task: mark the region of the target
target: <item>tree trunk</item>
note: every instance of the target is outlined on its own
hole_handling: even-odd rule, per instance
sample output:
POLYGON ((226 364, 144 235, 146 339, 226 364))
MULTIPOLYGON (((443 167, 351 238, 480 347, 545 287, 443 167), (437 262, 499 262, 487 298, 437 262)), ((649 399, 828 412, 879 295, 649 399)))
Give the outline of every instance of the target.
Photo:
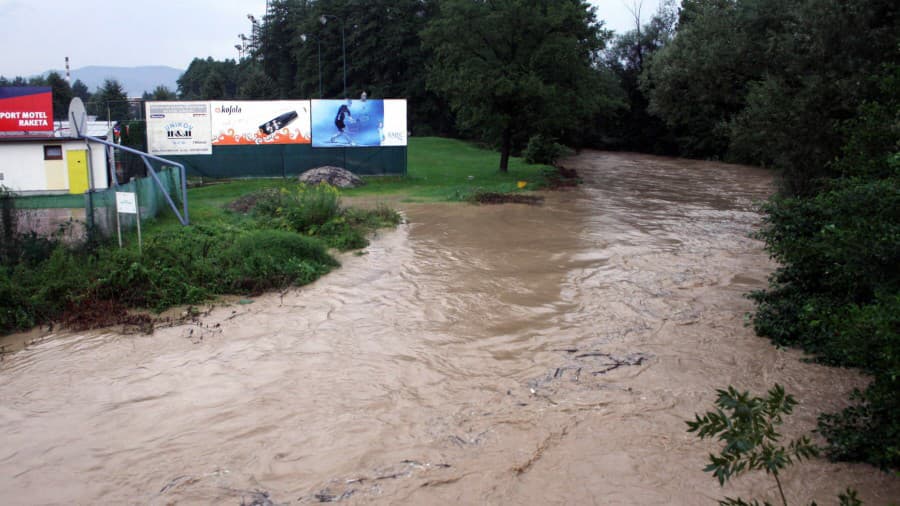
POLYGON ((511 148, 511 126, 506 126, 503 131, 502 136, 500 165, 499 170, 503 173, 508 173, 508 165, 511 148))

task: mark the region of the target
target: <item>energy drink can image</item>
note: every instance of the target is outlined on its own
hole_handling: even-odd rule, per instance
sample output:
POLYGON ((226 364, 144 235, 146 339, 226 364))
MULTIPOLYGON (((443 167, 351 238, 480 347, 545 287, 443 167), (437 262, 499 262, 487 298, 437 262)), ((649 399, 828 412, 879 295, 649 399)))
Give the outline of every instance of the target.
POLYGON ((270 135, 291 123, 299 117, 296 111, 289 111, 278 116, 266 122, 259 126, 260 132, 264 135, 270 135))

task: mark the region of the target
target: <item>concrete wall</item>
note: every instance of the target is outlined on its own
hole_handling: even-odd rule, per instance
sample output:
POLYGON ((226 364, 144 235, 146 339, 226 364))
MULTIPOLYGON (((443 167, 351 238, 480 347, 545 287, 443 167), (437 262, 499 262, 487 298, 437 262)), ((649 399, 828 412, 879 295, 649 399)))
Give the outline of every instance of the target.
MULTIPOLYGON (((0 144, 0 172, 3 176, 0 184, 14 192, 25 195, 36 194, 69 193, 68 161, 69 151, 85 150, 86 146, 84 140, 71 140, 47 139, 47 142, 3 140, 0 144), (48 145, 62 147, 63 160, 44 160, 44 148, 48 145)), ((104 189, 108 187, 108 169, 104 145, 91 144, 91 169, 94 189, 104 189)))

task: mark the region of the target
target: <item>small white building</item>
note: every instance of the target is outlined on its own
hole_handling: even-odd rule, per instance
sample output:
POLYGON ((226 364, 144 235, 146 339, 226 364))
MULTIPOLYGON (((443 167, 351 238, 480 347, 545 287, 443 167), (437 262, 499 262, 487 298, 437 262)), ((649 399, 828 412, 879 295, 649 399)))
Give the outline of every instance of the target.
MULTIPOLYGON (((25 196, 30 195, 81 194, 90 189, 96 190, 109 188, 109 165, 106 146, 73 137, 69 134, 67 122, 56 122, 53 135, 0 135, 0 184, 13 193, 25 196)), ((87 135, 105 138, 108 130, 107 122, 89 122, 87 135)))

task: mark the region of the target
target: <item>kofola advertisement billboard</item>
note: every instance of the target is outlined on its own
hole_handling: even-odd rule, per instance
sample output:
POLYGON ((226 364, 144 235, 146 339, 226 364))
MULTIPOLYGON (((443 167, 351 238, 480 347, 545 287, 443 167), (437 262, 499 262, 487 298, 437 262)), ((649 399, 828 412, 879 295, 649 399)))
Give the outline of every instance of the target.
POLYGON ((207 155, 212 153, 210 118, 210 102, 184 102, 146 102, 146 108, 148 152, 157 155, 207 155))
POLYGON ((0 132, 53 132, 53 116, 52 95, 50 87, 0 87, 0 132))
POLYGON ((213 145, 219 146, 295 144, 310 144, 310 105, 308 100, 284 100, 282 101, 212 101, 212 117, 213 145))
POLYGON ((322 148, 347 147, 407 146, 406 100, 351 100, 312 100, 312 146, 322 148))

